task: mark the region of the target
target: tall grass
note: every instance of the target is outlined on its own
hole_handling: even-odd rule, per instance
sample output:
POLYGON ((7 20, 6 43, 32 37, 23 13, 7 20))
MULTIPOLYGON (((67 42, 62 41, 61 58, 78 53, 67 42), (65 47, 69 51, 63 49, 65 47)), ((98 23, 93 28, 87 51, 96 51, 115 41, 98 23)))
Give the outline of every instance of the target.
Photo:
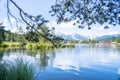
MULTIPOLYGON (((18 42, 3 42, 0 46, 0 48, 4 48, 13 49, 21 49, 34 50, 39 50, 37 49, 41 50, 45 50, 54 49, 56 48, 53 44, 49 43, 38 43, 40 42, 36 43, 29 42, 23 45, 22 45, 18 42)), ((68 43, 63 44, 65 43, 61 44, 63 45, 57 45, 57 47, 62 48, 67 48, 65 47, 69 48, 73 48, 76 46, 74 44, 68 43)))
POLYGON ((16 42, 3 42, 0 47, 3 48, 17 48, 21 47, 20 43, 16 42))
POLYGON ((28 62, 23 60, 24 59, 16 59, 15 62, 8 61, 2 62, 4 61, 0 62, 0 80, 35 80, 35 76, 34 73, 35 75, 35 70, 33 66, 33 65, 28 62))
POLYGON ((3 62, 2 60, 0 63, 0 80, 7 80, 8 79, 7 76, 7 68, 6 68, 4 63, 3 62))
POLYGON ((28 49, 47 49, 55 47, 51 44, 49 43, 28 43, 25 48, 28 49))

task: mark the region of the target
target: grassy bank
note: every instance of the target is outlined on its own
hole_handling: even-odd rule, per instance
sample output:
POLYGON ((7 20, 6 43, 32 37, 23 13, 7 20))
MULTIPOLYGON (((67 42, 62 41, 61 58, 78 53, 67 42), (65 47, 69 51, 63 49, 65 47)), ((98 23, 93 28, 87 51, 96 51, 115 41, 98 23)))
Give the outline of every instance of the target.
MULTIPOLYGON (((50 43, 31 43, 29 42, 24 45, 20 45, 22 44, 18 42, 3 42, 0 46, 0 48, 19 48, 32 49, 51 49, 56 47, 54 46, 50 43)), ((74 48, 76 46, 73 44, 64 44, 59 47, 66 48, 64 47, 74 48)))
POLYGON ((27 43, 25 47, 27 49, 47 49, 54 48, 54 46, 52 44, 48 43, 27 43))
POLYGON ((26 43, 25 45, 21 45, 21 43, 17 42, 3 42, 0 46, 0 48, 19 48, 32 49, 41 49, 45 48, 43 49, 49 48, 53 48, 54 46, 52 44, 48 43, 26 43))
POLYGON ((16 59, 14 63, 10 61, 4 62, 6 61, 0 61, 0 80, 35 80, 35 75, 34 77, 35 70, 33 66, 28 62, 26 61, 21 60, 23 59, 16 59))
POLYGON ((19 42, 3 42, 0 46, 2 48, 20 48, 21 47, 19 42))

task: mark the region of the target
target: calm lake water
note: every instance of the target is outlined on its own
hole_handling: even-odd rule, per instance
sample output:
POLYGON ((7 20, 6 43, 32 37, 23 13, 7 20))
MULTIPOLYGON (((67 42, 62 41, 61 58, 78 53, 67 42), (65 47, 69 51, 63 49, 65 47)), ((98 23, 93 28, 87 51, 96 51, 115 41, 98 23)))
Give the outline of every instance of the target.
POLYGON ((39 72, 37 80, 120 80, 120 47, 116 47, 115 45, 100 45, 82 44, 78 44, 74 47, 76 48, 66 48, 51 50, 48 51, 44 50, 42 51, 38 50, 34 51, 20 50, 14 50, 0 51, 0 59, 8 60, 12 60, 18 58, 22 58, 32 63, 36 66, 36 70, 39 72))

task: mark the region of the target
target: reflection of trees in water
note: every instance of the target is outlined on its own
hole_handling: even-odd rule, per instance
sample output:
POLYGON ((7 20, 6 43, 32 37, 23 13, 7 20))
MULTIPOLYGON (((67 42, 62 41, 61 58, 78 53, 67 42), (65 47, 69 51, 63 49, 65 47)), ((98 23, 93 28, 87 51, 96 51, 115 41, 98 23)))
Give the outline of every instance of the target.
POLYGON ((48 66, 52 66, 53 65, 53 61, 55 57, 55 54, 53 49, 53 52, 45 53, 41 53, 40 56, 40 67, 42 68, 46 68, 48 66))
POLYGON ((55 52, 54 54, 55 49, 41 49, 37 50, 27 50, 28 55, 30 55, 36 57, 37 55, 38 59, 40 68, 44 69, 45 68, 48 66, 52 66, 53 65, 53 61, 55 56, 55 52))
POLYGON ((30 51, 30 50, 28 51, 28 50, 27 51, 26 50, 18 50, 18 49, 15 49, 13 50, 13 49, 8 49, 8 50, 0 50, 0 60, 2 60, 3 57, 5 54, 6 56, 10 56, 11 54, 18 54, 18 55, 21 55, 22 54, 22 55, 29 55, 29 56, 33 56, 34 57, 38 56, 38 60, 37 61, 39 61, 39 66, 40 66, 40 68, 44 69, 44 68, 46 68, 47 66, 53 66, 53 62, 55 57, 55 50, 54 49, 44 50, 43 48, 42 50, 33 50, 33 51, 30 51), (38 55, 39 55, 39 56, 38 55))
POLYGON ((8 49, 4 50, 4 55, 10 56, 12 54, 25 54, 25 50, 23 49, 8 49))
POLYGON ((1 48, 3 49, 0 49, 0 60, 2 60, 3 56, 6 55, 8 55, 10 53, 10 50, 5 48, 1 48), (8 54, 7 54, 7 53, 8 53, 8 54))
POLYGON ((4 55, 4 51, 0 51, 0 61, 1 61, 4 55))
POLYGON ((49 63, 49 67, 50 65, 52 68, 54 59, 56 56, 54 50, 50 55, 49 63))
POLYGON ((46 53, 42 53, 41 55, 40 53, 40 67, 45 68, 48 64, 48 60, 49 58, 46 53))
POLYGON ((116 45, 116 50, 120 51, 120 45, 116 45))
POLYGON ((28 55, 35 56, 38 54, 45 53, 46 54, 51 52, 52 51, 54 50, 52 49, 28 49, 26 50, 28 54, 28 55))

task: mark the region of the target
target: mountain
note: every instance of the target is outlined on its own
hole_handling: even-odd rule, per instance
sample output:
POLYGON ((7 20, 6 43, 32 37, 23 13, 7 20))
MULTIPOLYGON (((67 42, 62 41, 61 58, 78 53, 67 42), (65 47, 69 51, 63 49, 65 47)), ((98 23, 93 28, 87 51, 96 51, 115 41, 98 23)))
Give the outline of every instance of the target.
MULTIPOLYGON (((87 40, 92 39, 90 37, 86 37, 81 35, 77 33, 71 34, 67 34, 60 33, 56 34, 56 35, 65 39, 66 40, 87 40)), ((102 41, 115 40, 117 37, 120 38, 120 34, 116 34, 112 35, 105 35, 94 38, 93 39, 98 41, 102 41)))
POLYGON ((56 35, 63 38, 66 40, 88 40, 89 38, 84 36, 80 36, 82 35, 76 33, 72 34, 64 34, 60 33, 56 35))
POLYGON ((102 41, 115 40, 118 36, 120 39, 120 34, 115 34, 113 35, 106 35, 95 38, 95 40, 102 41))

